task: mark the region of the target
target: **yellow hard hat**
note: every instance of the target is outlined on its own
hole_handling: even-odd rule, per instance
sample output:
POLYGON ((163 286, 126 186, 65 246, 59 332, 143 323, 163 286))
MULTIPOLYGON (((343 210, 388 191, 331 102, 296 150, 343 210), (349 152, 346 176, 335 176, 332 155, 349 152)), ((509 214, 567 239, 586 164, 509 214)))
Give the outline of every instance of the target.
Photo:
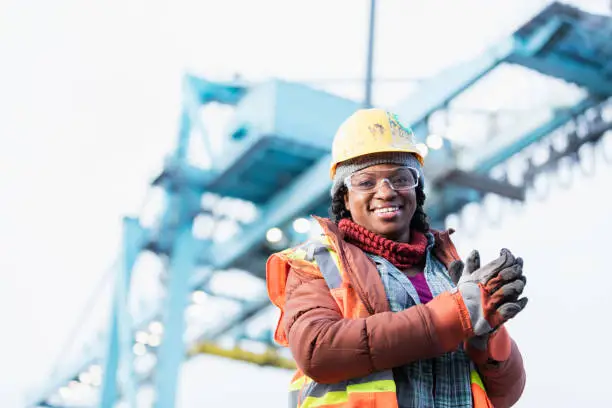
POLYGON ((337 165, 342 162, 358 157, 375 153, 390 152, 404 152, 413 154, 423 166, 423 157, 416 147, 413 130, 402 125, 396 115, 381 109, 359 109, 343 122, 337 131, 332 144, 332 159, 329 177, 334 178, 337 165))

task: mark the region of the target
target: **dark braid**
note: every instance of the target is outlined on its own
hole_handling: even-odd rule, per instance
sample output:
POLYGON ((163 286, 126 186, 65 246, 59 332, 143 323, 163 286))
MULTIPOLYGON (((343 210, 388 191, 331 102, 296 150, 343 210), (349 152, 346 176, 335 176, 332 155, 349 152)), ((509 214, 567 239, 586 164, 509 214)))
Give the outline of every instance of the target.
POLYGON ((332 197, 332 201, 329 209, 329 213, 330 217, 334 223, 338 224, 339 221, 344 218, 351 218, 350 212, 346 209, 344 198, 348 191, 346 185, 342 184, 339 188, 334 196, 332 197))
POLYGON ((421 183, 415 187, 417 207, 411 221, 411 228, 424 233, 429 231, 430 227, 427 215, 424 211, 424 206, 426 197, 422 183, 421 183))
MULTIPOLYGON (((417 206, 411 222, 411 228, 424 233, 429 231, 430 227, 428 222, 428 218, 423 209, 426 197, 423 187, 420 183, 415 189, 417 206)), ((329 214, 333 222, 337 224, 342 219, 351 217, 350 213, 345 205, 344 198, 348 190, 346 186, 342 185, 333 197, 329 210, 329 214)))

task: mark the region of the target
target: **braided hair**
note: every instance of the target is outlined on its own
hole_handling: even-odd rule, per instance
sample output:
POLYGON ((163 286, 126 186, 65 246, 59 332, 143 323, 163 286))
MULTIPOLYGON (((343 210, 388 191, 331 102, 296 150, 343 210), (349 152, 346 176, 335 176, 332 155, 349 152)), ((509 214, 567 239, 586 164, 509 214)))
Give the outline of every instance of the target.
MULTIPOLYGON (((427 216, 423 208, 426 197, 422 184, 419 184, 415 189, 417 206, 411 222, 411 228, 423 233, 428 232, 430 228, 427 216)), ((347 186, 343 184, 336 192, 332 198, 331 204, 329 208, 329 215, 333 222, 337 224, 342 218, 351 218, 351 214, 345 205, 345 196, 348 192, 347 186)))

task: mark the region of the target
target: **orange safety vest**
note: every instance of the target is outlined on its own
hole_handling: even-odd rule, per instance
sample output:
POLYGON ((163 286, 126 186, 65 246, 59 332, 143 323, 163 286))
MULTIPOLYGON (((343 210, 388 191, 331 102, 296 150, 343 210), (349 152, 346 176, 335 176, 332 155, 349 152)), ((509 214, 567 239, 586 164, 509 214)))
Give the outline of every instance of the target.
MULTIPOLYGON (((289 270, 292 266, 297 267, 324 278, 332 295, 345 318, 354 318, 367 317, 369 314, 352 287, 330 240, 326 235, 322 235, 319 241, 310 241, 302 245, 274 254, 268 259, 266 267, 266 278, 268 294, 271 302, 279 308, 281 312, 274 335, 275 341, 281 345, 288 346, 288 340, 282 324, 285 300, 285 287, 289 270)), ((396 393, 396 386, 392 370, 386 370, 370 374, 370 375, 333 384, 320 384, 307 377, 298 369, 289 385, 289 408, 356 408, 373 407, 398 408, 396 393)), ((471 385, 474 408, 493 408, 477 370, 472 366, 471 375, 471 385)))

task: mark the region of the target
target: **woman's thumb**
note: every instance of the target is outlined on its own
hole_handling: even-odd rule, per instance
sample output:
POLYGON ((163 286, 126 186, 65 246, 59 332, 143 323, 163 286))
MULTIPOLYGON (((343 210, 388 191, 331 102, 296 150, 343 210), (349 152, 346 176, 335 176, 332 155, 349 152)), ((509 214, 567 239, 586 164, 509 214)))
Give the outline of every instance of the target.
POLYGON ((468 257, 467 261, 467 264, 465 272, 466 274, 470 274, 477 270, 478 269, 480 269, 480 256, 478 250, 473 250, 468 257))
POLYGON ((463 272, 464 267, 464 263, 460 260, 456 260, 451 263, 449 267, 449 274, 452 280, 455 285, 458 283, 461 276, 463 272))

